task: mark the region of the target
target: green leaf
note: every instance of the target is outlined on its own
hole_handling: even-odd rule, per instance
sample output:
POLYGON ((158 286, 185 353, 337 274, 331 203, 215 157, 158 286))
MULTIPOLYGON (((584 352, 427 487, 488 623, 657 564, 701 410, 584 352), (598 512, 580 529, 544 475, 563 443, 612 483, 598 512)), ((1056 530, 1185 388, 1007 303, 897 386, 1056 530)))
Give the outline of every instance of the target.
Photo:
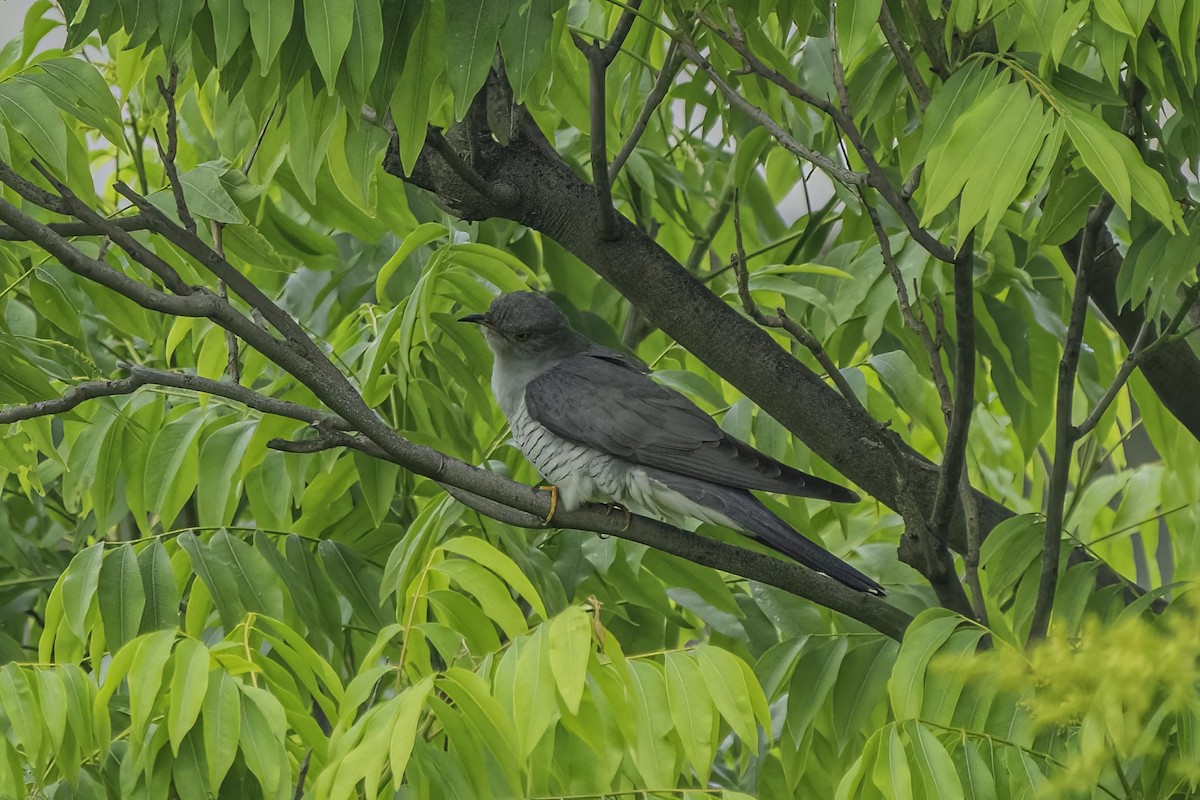
MULTIPOLYGON (((43 730, 36 698, 26 673, 17 663, 11 663, 0 668, 0 706, 17 736, 24 750, 26 764, 32 764, 42 750, 43 730)), ((17 773, 24 785, 24 768, 17 773)))
POLYGON ((263 791, 263 798, 286 796, 291 792, 281 792, 286 775, 290 773, 284 745, 286 730, 284 712, 275 696, 264 690, 241 683, 238 687, 241 693, 241 715, 240 748, 247 766, 258 779, 263 791))
POLYGON ((1138 35, 1123 7, 1120 0, 1093 0, 1093 4, 1101 19, 1115 30, 1126 35, 1132 39, 1136 39, 1138 35))
POLYGON ((786 724, 793 741, 801 741, 824 704, 837 679, 841 665, 849 647, 847 639, 831 638, 812 644, 803 651, 792 675, 789 687, 786 724))
POLYGON ((29 287, 31 298, 41 317, 51 322, 69 336, 78 338, 82 336, 82 329, 78 312, 56 280, 47 272, 41 269, 35 269, 29 280, 29 287))
POLYGON ((108 647, 114 651, 138 635, 146 602, 146 598, 136 557, 131 544, 126 543, 105 556, 99 573, 98 586, 98 599, 108 647))
MULTIPOLYGON (((261 63, 262 75, 267 74, 291 28, 294 9, 294 0, 242 0, 248 13, 251 36, 261 63)), ((219 781, 214 781, 214 788, 219 785, 219 781)))
POLYGON ((130 37, 126 48, 132 48, 144 43, 155 33, 158 26, 158 11, 159 3, 155 0, 117 0, 121 11, 123 26, 130 37))
POLYGON ((444 43, 449 81, 454 94, 454 111, 456 119, 462 119, 477 91, 482 87, 494 58, 499 31, 509 11, 509 3, 493 0, 447 0, 444 4, 446 37, 444 43))
POLYGON ((675 749, 668 737, 672 728, 672 720, 663 672, 659 664, 645 660, 635 660, 628 663, 628 680, 630 703, 634 718, 636 735, 636 746, 633 752, 634 761, 645 785, 660 786, 669 785, 674 772, 675 749))
POLYGON ((420 681, 404 690, 400 697, 392 728, 389 749, 389 762, 393 777, 393 785, 396 790, 400 789, 418 731, 418 724, 427 699, 433 685, 433 676, 426 676, 420 681))
MULTIPOLYGON (((926 223, 947 207, 970 180, 984 180, 994 167, 991 153, 984 148, 990 133, 997 128, 998 121, 1004 128, 1006 137, 1017 134, 1016 120, 1022 121, 1036 109, 1023 82, 1000 85, 988 92, 959 118, 945 144, 930 151, 922 185, 926 191, 922 220, 926 223)), ((975 218, 980 218, 987 204, 983 204, 975 218)))
POLYGON ((222 626, 227 630, 231 630, 237 626, 247 614, 237 582, 229 570, 194 533, 186 532, 176 539, 181 548, 188 553, 192 567, 196 574, 204 583, 212 597, 220 618, 222 626))
POLYGON ((176 630, 162 630, 142 637, 131 663, 128 674, 130 725, 133 731, 145 734, 153 712, 160 698, 159 690, 162 683, 164 671, 176 638, 176 630))
POLYGON ((140 626, 139 634, 177 626, 179 619, 179 592, 171 566, 171 562, 160 539, 154 538, 138 555, 138 564, 145 600, 140 626))
POLYGON ((208 676, 208 688, 204 696, 202 707, 204 749, 207 759, 209 771, 208 777, 214 792, 218 792, 223 781, 235 759, 241 734, 241 721, 240 698, 237 680, 222 670, 211 670, 208 676))
POLYGON ((222 67, 229 62, 249 31, 250 23, 250 15, 243 0, 208 0, 208 9, 212 17, 217 59, 216 67, 222 67))
POLYGON ((304 18, 306 34, 311 47, 314 59, 329 90, 332 94, 339 68, 352 35, 355 15, 355 0, 304 0, 304 18))
POLYGON ((56 104, 64 111, 88 125, 93 126, 118 147, 125 149, 120 109, 109 86, 95 66, 79 58, 67 57, 40 61, 37 66, 44 72, 22 75, 15 79, 27 81, 36 85, 56 104))
POLYGON ((1084 112, 1073 112, 1062 117, 1069 137, 1080 154, 1084 164, 1116 202, 1125 214, 1129 215, 1132 196, 1131 179, 1120 148, 1116 143, 1118 140, 1127 141, 1117 132, 1111 129, 1100 120, 1084 112))
POLYGON ((329 577, 341 592, 347 597, 358 616, 375 630, 382 629, 387 622, 380 605, 379 597, 380 580, 375 571, 368 568, 362 558, 351 549, 337 542, 323 539, 318 546, 318 552, 329 577))
MULTIPOLYGON (((385 304, 394 304, 398 301, 390 297, 386 289, 388 283, 398 268, 420 247, 449 235, 450 231, 444 224, 428 222, 420 225, 403 239, 399 248, 380 268, 375 281, 376 296, 385 304)), ((372 365, 371 375, 379 374, 372 365)))
POLYGON ((225 168, 210 164, 203 164, 182 174, 179 181, 183 184, 185 199, 189 209, 194 215, 217 222, 232 224, 244 223, 246 219, 220 180, 225 168))
POLYGON ((550 621, 549 644, 549 656, 551 669, 561 698, 571 714, 578 714, 586 682, 588 663, 592 649, 591 621, 583 609, 577 606, 572 606, 550 621))
POLYGON ((391 504, 397 493, 397 483, 400 471, 399 465, 357 452, 353 456, 360 483, 360 487, 374 525, 380 525, 390 512, 391 504))
POLYGON ((708 686, 714 704, 734 731, 753 752, 758 752, 758 737, 755 706, 767 707, 761 688, 752 674, 737 657, 725 650, 714 646, 700 645, 694 651, 699 668, 708 686))
POLYGON ((543 601, 533 584, 512 559, 498 550, 486 540, 477 537, 457 536, 442 543, 440 547, 443 551, 460 555, 486 567, 502 579, 528 602, 533 610, 545 620, 548 616, 543 601))
POLYGON ((427 2, 424 6, 420 21, 412 37, 396 91, 389 103, 395 125, 402 170, 410 176, 425 142, 431 112, 432 90, 435 81, 446 67, 447 49, 443 36, 444 3, 427 2))
POLYGON ((205 416, 193 409, 162 428, 158 433, 150 447, 146 463, 144 482, 144 495, 147 509, 153 513, 158 513, 165 527, 173 521, 196 488, 197 462, 198 456, 197 437, 205 416))
POLYGON ((104 547, 101 541, 83 550, 74 557, 60 578, 64 618, 70 631, 81 640, 87 639, 86 618, 95 598, 104 554, 104 547))
POLYGON ((434 570, 447 576, 463 589, 475 597, 483 609, 509 637, 519 636, 527 632, 528 628, 525 618, 520 609, 512 599, 506 587, 493 574, 476 562, 463 559, 448 559, 436 565, 434 570))
POLYGON ((157 31, 168 62, 175 61, 178 53, 193 34, 193 22, 197 14, 204 5, 206 0, 168 0, 160 3, 158 12, 159 20, 157 31))
POLYGON ((169 737, 173 752, 178 755, 185 735, 192 729, 200 715, 209 686, 210 655, 208 649, 197 640, 186 637, 180 639, 174 652, 174 667, 167 719, 169 737))
POLYGON ((210 554, 230 576, 239 589, 244 606, 247 610, 278 618, 283 616, 282 590, 276 575, 262 555, 249 545, 222 529, 212 536, 207 545, 210 554))
POLYGON ((898 720, 920 717, 924 703, 926 671, 931 658, 963 621, 962 617, 945 609, 934 608, 919 615, 907 630, 896 660, 889 686, 891 696, 893 712, 898 720))
POLYGON ((861 53, 865 50, 875 37, 877 22, 882 6, 882 0, 843 0, 836 5, 836 22, 839 47, 842 53, 842 62, 851 68, 861 53))
POLYGON ((205 440, 199 451, 199 469, 196 496, 196 508, 199 524, 204 527, 215 527, 231 523, 239 497, 237 477, 247 450, 257 427, 253 421, 243 421, 226 426, 216 431, 205 440))
POLYGON ((356 97, 364 98, 380 64, 384 38, 383 17, 379 0, 356 0, 353 16, 353 25, 345 56, 345 65, 347 74, 356 97))
POLYGON ((0 115, 9 126, 26 139, 37 154, 51 169, 61 175, 67 170, 67 131, 60 112, 41 90, 30 82, 0 82, 0 115))
POLYGON ((701 779, 705 779, 712 765, 715 749, 713 733, 716 720, 710 692, 706 685, 704 676, 693 657, 683 652, 666 653, 664 660, 666 688, 671 717, 687 758, 701 779))
POLYGON ((388 108, 396 88, 397 82, 404 66, 409 44, 419 23, 424 4, 423 0, 393 0, 382 4, 382 23, 383 39, 379 63, 369 97, 370 103, 376 108, 388 108))
POLYGON ((505 69, 513 89, 514 102, 519 103, 523 102, 534 78, 548 53, 554 23, 551 3, 538 0, 516 0, 510 8, 508 17, 499 33, 505 69))

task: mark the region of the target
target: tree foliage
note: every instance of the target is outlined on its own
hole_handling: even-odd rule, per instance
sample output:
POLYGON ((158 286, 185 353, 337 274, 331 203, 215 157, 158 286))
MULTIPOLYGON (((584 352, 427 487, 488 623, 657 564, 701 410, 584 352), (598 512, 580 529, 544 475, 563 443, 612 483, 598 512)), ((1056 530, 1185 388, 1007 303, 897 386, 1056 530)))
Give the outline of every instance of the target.
POLYGON ((198 797, 1187 797, 1200 788, 1200 643, 1190 594, 1200 515, 1200 361, 1188 336, 1196 327, 1200 0, 737 1, 510 0, 38 0, 0 58, 0 633, 0 797, 198 797), (886 599, 858 594, 708 525, 697 533, 592 507, 541 524, 550 506, 490 398, 486 345, 456 320, 507 290, 547 290, 592 338, 634 351, 735 435, 800 468, 858 485, 871 499, 851 506, 768 498, 774 512, 888 586, 886 599))

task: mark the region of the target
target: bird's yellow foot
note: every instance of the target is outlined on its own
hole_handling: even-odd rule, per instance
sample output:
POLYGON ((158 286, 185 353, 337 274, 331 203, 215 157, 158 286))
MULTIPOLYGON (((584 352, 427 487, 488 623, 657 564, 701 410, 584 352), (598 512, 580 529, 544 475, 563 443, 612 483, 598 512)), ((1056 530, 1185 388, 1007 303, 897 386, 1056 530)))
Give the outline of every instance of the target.
POLYGON ((619 510, 624 514, 624 523, 620 531, 624 532, 628 530, 631 524, 631 520, 632 516, 630 510, 619 504, 614 503, 608 506, 608 512, 619 510))
POLYGON ((544 526, 550 524, 557 510, 559 495, 559 491, 557 485, 538 486, 539 491, 546 491, 550 493, 550 508, 549 512, 543 521, 544 526))

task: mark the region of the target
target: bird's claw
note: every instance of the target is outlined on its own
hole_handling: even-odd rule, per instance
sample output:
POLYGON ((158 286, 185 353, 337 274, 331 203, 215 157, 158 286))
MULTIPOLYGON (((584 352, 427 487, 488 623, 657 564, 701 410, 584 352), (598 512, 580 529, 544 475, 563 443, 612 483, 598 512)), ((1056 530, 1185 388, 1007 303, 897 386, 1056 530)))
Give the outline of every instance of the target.
POLYGON ((613 503, 608 506, 608 513, 619 509, 624 515, 624 522, 620 530, 623 533, 629 529, 632 517, 631 512, 625 507, 619 504, 613 503))
POLYGON ((539 486, 537 490, 550 492, 550 508, 548 513, 542 523, 548 526, 551 522, 557 510, 559 495, 559 491, 556 485, 539 486))

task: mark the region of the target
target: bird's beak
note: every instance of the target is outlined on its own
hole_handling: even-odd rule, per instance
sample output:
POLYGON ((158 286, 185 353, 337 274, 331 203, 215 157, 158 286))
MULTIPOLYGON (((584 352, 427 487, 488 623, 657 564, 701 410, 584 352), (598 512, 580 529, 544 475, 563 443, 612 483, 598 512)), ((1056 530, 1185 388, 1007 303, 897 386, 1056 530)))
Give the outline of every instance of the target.
POLYGON ((475 313, 477 314, 470 314, 459 318, 459 322, 471 323, 483 325, 487 325, 486 319, 484 314, 475 313))

